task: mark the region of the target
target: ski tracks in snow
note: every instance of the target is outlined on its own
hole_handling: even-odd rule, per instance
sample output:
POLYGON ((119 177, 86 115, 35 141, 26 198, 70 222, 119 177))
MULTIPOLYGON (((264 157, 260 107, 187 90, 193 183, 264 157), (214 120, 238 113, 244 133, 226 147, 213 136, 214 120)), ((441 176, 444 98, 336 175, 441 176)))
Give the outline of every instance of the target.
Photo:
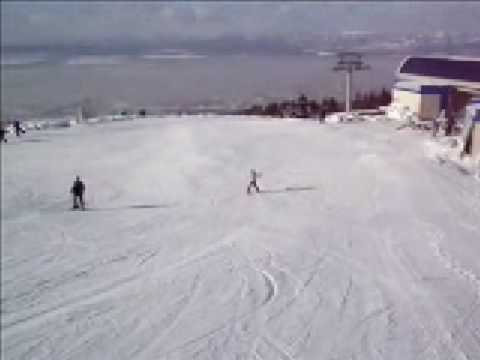
POLYGON ((163 322, 149 329, 153 331, 153 338, 149 340, 149 343, 145 345, 137 352, 131 355, 132 358, 144 358, 149 359, 153 358, 153 352, 155 347, 164 342, 171 331, 179 322, 182 317, 188 310, 188 309, 195 299, 200 285, 199 274, 197 274, 194 278, 188 293, 179 301, 179 305, 172 313, 168 314, 167 319, 163 322))
POLYGON ((263 305, 265 305, 269 303, 276 295, 278 291, 277 286, 277 284, 275 280, 271 274, 265 270, 262 270, 261 273, 265 281, 266 289, 267 289, 266 296, 262 304, 263 305))
POLYGON ((112 296, 123 289, 137 279, 137 276, 132 275, 121 278, 114 282, 77 295, 71 298, 52 306, 43 308, 22 316, 16 316, 11 319, 3 317, 2 322, 2 335, 7 336, 11 336, 28 328, 39 326, 44 322, 57 316, 66 314, 72 311, 76 308, 99 302, 104 299, 112 296))
MULTIPOLYGON (((135 132, 146 148, 138 147, 133 157, 121 144, 99 163, 95 156, 105 145, 88 138, 77 139, 79 147, 91 161, 84 163, 90 182, 115 199, 130 202, 151 192, 148 187, 160 184, 159 197, 180 195, 184 205, 167 214, 144 217, 145 211, 117 212, 111 211, 62 215, 44 206, 52 193, 33 198, 34 171, 39 160, 34 155, 24 157, 22 172, 16 172, 12 156, 10 182, 28 185, 10 189, 27 197, 18 206, 13 195, 6 199, 12 211, 6 219, 13 230, 8 245, 12 250, 1 268, 10 274, 1 284, 8 285, 7 299, 13 304, 11 313, 2 313, 2 334, 8 358, 80 359, 85 358, 151 359, 238 358, 269 360, 316 359, 369 360, 438 359, 473 360, 480 351, 480 334, 474 316, 480 294, 480 278, 471 256, 461 254, 476 247, 469 239, 480 233, 474 218, 480 213, 478 189, 470 190, 469 181, 457 177, 438 167, 433 172, 407 149, 412 143, 374 125, 339 128, 335 134, 317 126, 262 122, 262 126, 242 122, 217 125, 202 123, 208 131, 198 131, 198 122, 174 124, 159 143, 153 121, 146 132, 135 132), (238 169, 248 169, 254 163, 265 171, 265 185, 285 186, 292 176, 300 184, 321 183, 322 192, 283 192, 247 197, 244 193, 244 180, 238 180, 238 169), (139 193, 112 187, 98 172, 108 162, 115 177, 136 161, 141 161, 124 186, 146 188, 139 193), (441 230, 457 229, 463 248, 453 252, 454 239, 436 237, 410 218, 428 219, 441 230), (24 290, 31 291, 38 279, 59 285, 41 297, 29 295, 28 309, 15 297, 24 290), (37 229, 57 223, 64 224, 52 231, 65 237, 45 233, 45 242, 32 244, 37 229), (441 281, 427 283, 420 270, 422 266, 442 274, 441 281), (40 204, 42 209, 31 214, 22 204, 40 204), (341 142, 353 143, 353 147, 337 146, 341 142), (316 236, 312 247, 309 236, 316 236)), ((131 132, 110 132, 106 143, 126 144, 131 132)), ((42 173, 57 171, 57 165, 43 168, 42 173)), ((52 187, 61 188, 61 180, 52 179, 52 187)))
POLYGON ((433 241, 429 243, 434 255, 439 261, 443 266, 446 269, 451 272, 452 272, 462 280, 466 281, 473 286, 476 290, 477 297, 480 297, 480 279, 473 271, 462 266, 460 262, 455 259, 449 254, 441 248, 437 242, 433 241))
POLYGON ((409 313, 414 321, 416 331, 420 330, 423 340, 418 346, 424 346, 421 350, 422 355, 434 356, 439 359, 448 359, 471 360, 463 350, 462 343, 456 339, 454 327, 446 322, 440 315, 440 311, 442 306, 441 298, 436 298, 432 292, 422 284, 422 277, 407 251, 401 247, 396 248, 391 241, 386 241, 386 248, 396 273, 397 281, 402 284, 401 291, 397 294, 401 300, 407 304, 410 309, 409 313))
MULTIPOLYGON (((273 270, 278 273, 283 271, 275 264, 274 257, 270 250, 260 245, 256 244, 257 248, 261 249, 260 253, 264 252, 264 256, 260 259, 266 259, 261 262, 261 266, 257 265, 255 261, 241 250, 238 251, 242 256, 248 262, 250 267, 263 277, 265 285, 265 296, 260 306, 252 312, 251 316, 255 317, 258 324, 258 332, 251 346, 249 353, 249 358, 264 359, 273 359, 292 360, 294 359, 286 345, 277 340, 273 339, 269 332, 267 324, 271 319, 271 313, 274 303, 277 298, 283 298, 287 294, 280 294, 281 289, 278 282, 273 275, 273 270)), ((294 299, 298 296, 298 288, 295 289, 294 299)))

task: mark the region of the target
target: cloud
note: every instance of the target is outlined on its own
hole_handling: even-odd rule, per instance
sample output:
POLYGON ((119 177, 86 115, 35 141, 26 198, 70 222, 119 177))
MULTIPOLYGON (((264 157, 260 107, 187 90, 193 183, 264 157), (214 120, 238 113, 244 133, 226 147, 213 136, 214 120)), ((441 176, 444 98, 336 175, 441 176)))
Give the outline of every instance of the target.
POLYGON ((477 32, 480 3, 468 2, 395 2, 251 2, 97 2, 70 2, 1 2, 1 45, 66 44, 114 40, 143 41, 154 41, 160 38, 214 38, 229 34, 241 35, 248 38, 281 36, 287 38, 294 38, 300 34, 340 33, 347 30, 396 33, 439 30, 477 32))

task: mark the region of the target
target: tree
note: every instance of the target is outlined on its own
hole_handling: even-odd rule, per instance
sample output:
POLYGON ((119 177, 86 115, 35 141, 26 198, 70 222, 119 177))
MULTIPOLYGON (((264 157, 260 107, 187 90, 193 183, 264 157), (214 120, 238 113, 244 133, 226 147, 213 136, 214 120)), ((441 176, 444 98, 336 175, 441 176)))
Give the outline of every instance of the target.
POLYGON ((261 105, 256 104, 245 110, 245 115, 262 115, 263 113, 263 109, 261 105))
POLYGON ((364 98, 362 94, 360 92, 356 92, 354 99, 352 103, 352 109, 359 109, 364 108, 365 104, 364 103, 364 98))
POLYGON ((367 109, 371 109, 376 108, 378 103, 377 98, 377 94, 374 92, 376 91, 370 91, 367 96, 367 102, 365 105, 365 106, 367 109))
POLYGON ((333 97, 330 97, 328 101, 328 111, 329 113, 338 112, 339 110, 339 104, 337 100, 333 97))
POLYGON ((309 108, 311 113, 314 114, 319 114, 320 110, 320 105, 317 101, 313 100, 312 99, 309 103, 309 108))
POLYGON ((80 104, 82 116, 83 119, 87 119, 95 117, 98 113, 97 109, 98 107, 91 98, 86 98, 80 104))
POLYGON ((298 103, 300 110, 300 115, 299 117, 305 118, 308 116, 307 107, 308 103, 308 99, 306 95, 302 93, 298 98, 298 103))
POLYGON ((272 116, 276 116, 280 115, 281 111, 280 110, 279 104, 275 102, 271 103, 270 103, 265 107, 264 114, 267 115, 272 116))
POLYGON ((328 110, 329 102, 328 98, 324 97, 321 102, 320 106, 325 110, 328 110))
POLYGON ((390 91, 388 91, 384 86, 381 91, 380 98, 380 106, 386 106, 390 104, 392 100, 390 91))

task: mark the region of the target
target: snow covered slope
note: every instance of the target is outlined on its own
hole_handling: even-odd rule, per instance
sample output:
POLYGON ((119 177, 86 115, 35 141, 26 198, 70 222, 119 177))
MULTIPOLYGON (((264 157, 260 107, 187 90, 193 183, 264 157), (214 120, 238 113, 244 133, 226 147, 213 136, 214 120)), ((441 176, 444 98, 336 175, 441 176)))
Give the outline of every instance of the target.
POLYGON ((321 125, 313 122, 246 120, 238 118, 171 118, 102 124, 36 132, 2 145, 2 186, 1 321, 2 359, 319 359, 471 359, 480 359, 480 188, 477 180, 423 156, 421 134, 395 131, 392 123, 321 125), (72 212, 68 189, 77 173, 86 181, 88 212, 72 212), (249 196, 245 193, 250 167, 262 171, 261 194, 249 196))

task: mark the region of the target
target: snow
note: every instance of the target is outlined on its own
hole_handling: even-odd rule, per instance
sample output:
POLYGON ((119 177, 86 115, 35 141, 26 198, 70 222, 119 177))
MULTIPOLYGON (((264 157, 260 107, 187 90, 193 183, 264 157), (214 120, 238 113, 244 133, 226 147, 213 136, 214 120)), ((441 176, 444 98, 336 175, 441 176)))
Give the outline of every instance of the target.
POLYGON ((374 122, 382 120, 385 120, 385 115, 380 113, 382 112, 378 110, 356 110, 352 112, 337 112, 330 114, 326 116, 324 122, 328 124, 335 124, 345 122, 352 122, 356 123, 365 121, 374 122))
POLYGON ((476 158, 469 155, 462 154, 464 147, 464 137, 462 136, 441 137, 435 138, 426 138, 424 141, 424 149, 425 155, 431 159, 436 160, 441 164, 448 164, 453 166, 463 173, 472 175, 476 177, 476 179, 480 180, 480 157, 476 158))
POLYGON ((185 117, 108 122, 30 132, 19 138, 11 137, 2 147, 1 359, 297 359, 477 359, 480 352, 480 187, 476 179, 425 155, 425 133, 395 130, 395 123, 381 121, 334 125, 240 117, 185 117), (71 201, 68 191, 76 173, 85 180, 88 212, 70 211, 71 201), (259 184, 264 193, 246 196, 250 168, 263 172, 259 184))
POLYGON ((179 59, 183 60, 184 59, 198 59, 208 57, 205 55, 194 54, 184 53, 179 53, 175 54, 151 54, 143 55, 142 58, 149 60, 165 60, 179 59))
POLYGON ((406 107, 404 105, 393 102, 388 106, 386 108, 386 114, 388 119, 399 121, 405 121, 412 117, 413 113, 406 107))
POLYGON ((123 63, 128 57, 121 55, 113 55, 109 56, 99 55, 81 55, 83 56, 78 56, 68 59, 66 62, 67 65, 117 65, 123 63))

